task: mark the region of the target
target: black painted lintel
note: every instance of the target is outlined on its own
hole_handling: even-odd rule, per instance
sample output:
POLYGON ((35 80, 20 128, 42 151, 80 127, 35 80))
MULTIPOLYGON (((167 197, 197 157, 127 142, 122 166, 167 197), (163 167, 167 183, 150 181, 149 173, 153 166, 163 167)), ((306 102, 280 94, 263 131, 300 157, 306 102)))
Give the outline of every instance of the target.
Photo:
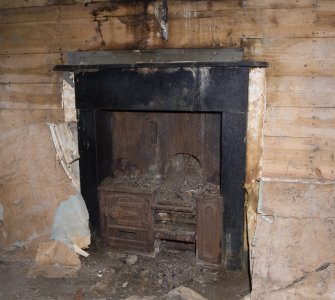
POLYGON ((64 65, 55 65, 53 69, 55 71, 64 71, 68 72, 85 71, 93 71, 113 69, 128 68, 165 68, 188 67, 225 67, 238 68, 242 67, 257 68, 263 68, 268 67, 268 62, 246 61, 235 61, 233 62, 167 62, 145 63, 119 64, 92 64, 64 65))

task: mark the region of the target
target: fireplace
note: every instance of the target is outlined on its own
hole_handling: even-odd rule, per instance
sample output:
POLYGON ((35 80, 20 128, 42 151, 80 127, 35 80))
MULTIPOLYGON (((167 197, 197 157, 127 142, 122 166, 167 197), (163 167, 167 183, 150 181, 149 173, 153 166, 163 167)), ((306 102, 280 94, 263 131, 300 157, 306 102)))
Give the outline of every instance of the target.
MULTIPOLYGON (((192 244, 204 238, 205 245, 211 252, 211 246, 206 246, 211 239, 220 238, 219 255, 227 269, 238 269, 242 267, 244 208, 244 193, 243 186, 245 178, 246 154, 246 127, 247 121, 249 68, 254 67, 262 67, 266 64, 241 61, 234 62, 174 63, 164 64, 160 63, 112 65, 108 64, 92 65, 60 66, 59 70, 74 71, 76 106, 78 117, 78 136, 80 156, 80 167, 82 194, 87 204, 93 228, 104 226, 102 218, 107 209, 107 215, 120 217, 120 212, 101 202, 104 196, 100 196, 100 206, 98 193, 114 192, 111 198, 119 199, 117 207, 121 208, 121 215, 125 213, 132 214, 130 207, 139 207, 128 222, 139 226, 130 226, 134 230, 127 230, 126 224, 110 224, 114 235, 118 235, 121 240, 136 241, 136 228, 148 228, 149 233, 140 241, 146 240, 150 244, 155 239, 161 239, 192 244), (192 179, 194 183, 185 188, 181 185, 179 191, 172 191, 180 201, 174 202, 163 195, 167 186, 176 186, 178 180, 173 183, 173 179, 186 178, 184 173, 178 178, 178 165, 191 166, 192 179), (184 234, 178 232, 174 235, 164 229, 164 224, 170 224, 174 220, 178 224, 186 223, 191 229, 184 234), (131 189, 132 185, 144 186, 149 182, 150 188, 141 194, 140 189, 131 189), (211 218, 215 218, 219 224, 219 230, 210 228, 211 218), (204 193, 207 187, 213 188, 209 193, 204 193), (125 226, 124 230, 119 230, 117 226, 125 226), (207 216, 203 211, 211 211, 207 216), (205 224, 201 230, 200 222, 205 224), (158 228, 163 224, 163 231, 158 228)), ((147 250, 151 247, 146 244, 142 250, 147 250)))
POLYGON ((198 263, 217 264, 221 262, 222 211, 223 199, 220 193, 220 147, 221 117, 220 113, 164 112, 104 112, 109 114, 112 131, 112 135, 106 138, 115 141, 107 153, 111 157, 112 173, 99 184, 100 219, 102 238, 105 245, 114 248, 150 252, 154 252, 154 240, 156 244, 155 250, 159 249, 160 241, 164 241, 164 247, 181 250, 196 250, 198 263))

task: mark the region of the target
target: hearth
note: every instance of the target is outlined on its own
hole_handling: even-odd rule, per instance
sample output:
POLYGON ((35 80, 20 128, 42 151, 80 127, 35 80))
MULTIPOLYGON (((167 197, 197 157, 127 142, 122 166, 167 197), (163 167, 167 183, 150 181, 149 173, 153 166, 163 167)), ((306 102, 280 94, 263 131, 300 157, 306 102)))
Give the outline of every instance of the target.
POLYGON ((102 238, 105 245, 117 249, 136 250, 148 252, 156 252, 160 241, 164 241, 169 247, 178 250, 196 250, 198 263, 219 264, 221 260, 221 249, 222 225, 221 221, 223 200, 218 185, 207 182, 200 163, 195 157, 186 153, 179 153, 171 157, 165 164, 163 176, 151 177, 140 175, 138 171, 130 176, 126 169, 127 164, 133 165, 124 159, 123 172, 116 172, 115 178, 107 178, 99 185, 100 215, 102 238), (154 240, 157 244, 154 250, 154 240))
POLYGON ((200 261, 215 263, 222 261, 228 269, 242 268, 244 205, 244 189, 246 150, 246 129, 248 102, 248 81, 249 69, 259 65, 251 62, 237 61, 221 63, 185 63, 117 65, 86 65, 66 66, 62 68, 75 72, 76 107, 78 114, 78 134, 82 193, 87 204, 93 226, 100 229, 104 241, 111 246, 152 252, 154 240, 164 240, 182 245, 189 249, 196 249, 200 261), (181 165, 181 170, 189 170, 190 174, 178 174, 181 165), (98 200, 99 189, 100 206, 98 200))

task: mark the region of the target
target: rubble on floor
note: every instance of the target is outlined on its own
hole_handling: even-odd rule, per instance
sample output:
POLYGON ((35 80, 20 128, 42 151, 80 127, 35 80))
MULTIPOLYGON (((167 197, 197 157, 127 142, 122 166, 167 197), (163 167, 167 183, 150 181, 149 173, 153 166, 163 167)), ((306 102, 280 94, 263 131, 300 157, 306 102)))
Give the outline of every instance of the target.
POLYGON ((80 268, 81 264, 78 254, 77 254, 64 244, 58 241, 46 241, 48 242, 43 242, 38 245, 35 264, 29 269, 28 277, 33 278, 41 276, 41 277, 52 278, 68 278, 75 277, 77 272, 80 268))
POLYGON ((33 262, 21 258, 15 261, 7 255, 0 256, 0 299, 14 299, 18 298, 25 299, 92 299, 119 300, 123 299, 132 300, 161 300, 182 299, 193 300, 208 299, 212 300, 233 299, 239 299, 250 292, 248 274, 239 272, 229 272, 221 268, 209 268, 196 264, 195 253, 188 251, 163 250, 154 257, 144 256, 137 253, 120 253, 112 252, 108 249, 90 249, 90 256, 86 258, 81 257, 81 267, 76 278, 26 278, 27 273, 33 262))
POLYGON ((191 289, 183 286, 177 287, 179 288, 174 289, 162 297, 148 296, 140 297, 142 296, 131 296, 123 300, 175 300, 208 300, 199 294, 195 292, 191 289))

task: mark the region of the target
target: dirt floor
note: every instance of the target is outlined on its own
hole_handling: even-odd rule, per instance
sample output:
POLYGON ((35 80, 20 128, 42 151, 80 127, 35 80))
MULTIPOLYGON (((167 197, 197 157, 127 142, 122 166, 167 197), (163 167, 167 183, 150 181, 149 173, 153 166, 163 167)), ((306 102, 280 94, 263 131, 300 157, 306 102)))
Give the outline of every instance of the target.
POLYGON ((164 250, 157 254, 155 258, 142 256, 135 254, 129 254, 112 252, 108 249, 101 249, 97 250, 89 249, 90 257, 81 259, 82 266, 78 273, 76 278, 66 279, 26 278, 29 268, 33 262, 18 250, 10 253, 5 253, 0 256, 0 299, 74 299, 78 300, 85 299, 124 299, 132 295, 147 296, 157 296, 153 299, 162 299, 163 295, 175 288, 182 285, 190 288, 210 300, 229 299, 239 299, 249 293, 249 281, 247 273, 235 272, 228 272, 220 268, 212 268, 196 265, 195 253, 187 251, 164 250))

